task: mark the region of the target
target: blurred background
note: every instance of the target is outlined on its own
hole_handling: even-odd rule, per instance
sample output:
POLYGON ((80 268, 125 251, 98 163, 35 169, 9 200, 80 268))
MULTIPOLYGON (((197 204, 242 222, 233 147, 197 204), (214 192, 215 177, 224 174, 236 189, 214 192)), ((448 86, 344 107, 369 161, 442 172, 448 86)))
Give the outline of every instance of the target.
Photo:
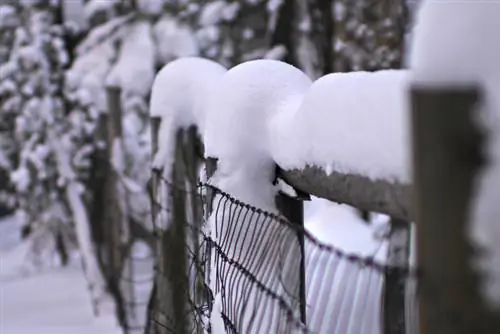
MULTIPOLYGON (((157 71, 174 59, 186 56, 203 56, 230 67, 248 60, 263 58, 283 60, 300 68, 314 79, 331 72, 366 71, 403 67, 406 41, 411 33, 411 17, 419 1, 399 0, 0 0, 0 330, 1 334, 42 333, 45 327, 48 333, 119 333, 112 307, 99 300, 96 286, 87 286, 80 263, 86 276, 103 276, 102 281, 111 279, 103 260, 109 233, 103 225, 111 211, 107 190, 109 163, 102 163, 112 143, 109 132, 118 133, 123 142, 119 169, 124 191, 118 195, 127 205, 126 219, 132 222, 132 231, 139 241, 130 246, 142 254, 148 254, 149 200, 146 187, 150 174, 151 139, 148 105, 151 86, 157 71), (119 120, 111 120, 114 107, 118 108, 119 120), (92 247, 98 248, 97 256, 90 253, 92 247)), ((370 220, 368 213, 360 212, 358 222, 370 220)), ((146 267, 152 270, 151 261, 146 267)))

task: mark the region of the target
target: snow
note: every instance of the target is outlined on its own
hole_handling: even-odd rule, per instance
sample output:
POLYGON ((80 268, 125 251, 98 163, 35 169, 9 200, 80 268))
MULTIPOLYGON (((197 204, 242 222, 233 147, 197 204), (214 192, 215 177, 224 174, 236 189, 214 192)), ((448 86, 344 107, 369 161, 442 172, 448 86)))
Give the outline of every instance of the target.
POLYGON ((102 334, 118 334, 122 332, 117 324, 111 307, 108 303, 98 318, 94 316, 85 281, 79 263, 76 258, 66 268, 50 268, 34 273, 28 274, 22 270, 26 245, 19 242, 19 229, 15 217, 0 220, 0 332, 4 334, 20 334, 37 333, 64 334, 68 333, 77 334, 97 333, 102 334))
POLYGON ((84 17, 88 20, 92 17, 98 12, 109 12, 118 2, 118 0, 90 0, 85 4, 84 9, 84 17))
POLYGON ((224 0, 219 0, 215 1, 209 3, 203 7, 203 9, 200 14, 199 19, 199 24, 202 26, 211 25, 215 25, 219 23, 222 19, 222 12, 227 4, 224 0))
MULTIPOLYGON (((309 153, 314 141, 307 138, 307 130, 312 137, 317 129, 311 127, 301 133, 298 128, 285 123, 280 130, 277 120, 287 117, 309 121, 306 112, 313 113, 310 97, 316 94, 315 85, 302 71, 282 62, 271 60, 260 60, 243 63, 227 71, 216 70, 217 74, 208 81, 195 83, 196 74, 205 72, 195 68, 195 63, 206 67, 206 61, 199 58, 184 58, 167 65, 156 77, 151 98, 151 116, 162 117, 163 126, 160 130, 160 145, 171 144, 172 135, 177 129, 194 124, 200 125, 204 139, 206 157, 218 157, 218 168, 210 182, 244 202, 270 212, 278 213, 273 201, 278 191, 293 193, 285 184, 273 185, 274 159, 277 154, 277 146, 268 147, 275 142, 274 133, 278 130, 284 132, 287 125, 290 134, 301 136, 308 148, 296 147, 301 152, 309 153), (213 88, 201 94, 195 94, 207 84, 213 88)), ((346 333, 346 328, 356 328, 376 334, 379 328, 382 275, 374 273, 368 268, 347 265, 341 260, 331 286, 334 297, 328 299, 320 298, 327 303, 319 305, 313 296, 308 302, 312 328, 325 333, 346 333), (321 316, 325 311, 338 321, 332 324, 321 320, 321 316), (363 316, 367 321, 356 321, 363 316)), ((306 207, 306 226, 316 237, 345 251, 363 256, 372 256, 384 263, 387 246, 376 234, 386 227, 387 217, 379 218, 370 228, 359 218, 354 208, 314 198, 306 207)), ((339 96, 359 85, 366 88, 364 94, 371 96, 368 91, 388 82, 393 90, 384 94, 398 96, 403 107, 402 89, 397 87, 406 77, 405 72, 386 72, 370 75, 362 72, 346 89, 343 82, 339 96)), ((221 221, 232 220, 231 230, 258 228, 252 215, 245 215, 234 221, 234 208, 223 200, 216 225, 212 214, 205 228, 216 243, 229 227, 221 221)), ((404 139, 398 124, 404 114, 394 106, 391 111, 385 111, 386 117, 397 117, 393 124, 386 120, 384 131, 396 131, 381 139, 376 136, 381 134, 373 129, 369 139, 357 144, 374 158, 381 145, 404 139)), ((243 240, 236 240, 231 244, 223 244, 223 251, 232 258, 240 258, 250 246, 253 252, 262 257, 260 263, 274 263, 276 258, 265 260, 274 253, 265 247, 268 238, 262 236, 256 245, 243 240)), ((379 163, 375 172, 366 165, 354 165, 374 177, 386 178, 396 175, 403 180, 403 152, 394 161, 379 163)), ((280 242, 273 245, 285 260, 297 256, 298 244, 285 242, 296 238, 280 230, 280 242)), ((256 307, 252 293, 244 297, 227 291, 225 308, 243 300, 247 308, 256 307)), ((289 267, 280 268, 282 282, 272 288, 280 294, 281 289, 288 289, 294 278, 289 267)), ((164 152, 156 154, 154 166, 165 169, 172 158, 173 148, 167 145, 164 152)), ((310 266, 314 266, 319 273, 327 270, 321 259, 314 255, 314 246, 309 243, 306 250, 310 266)), ((214 275, 217 270, 227 270, 227 264, 212 262, 210 285, 216 295, 219 287, 214 275)), ((307 277, 309 297, 318 293, 318 286, 325 277, 309 275, 307 277)), ((217 300, 210 319, 214 328, 221 328, 220 312, 222 300, 217 300)), ((292 149, 298 142, 288 138, 281 148, 286 150, 283 159, 293 160, 296 156, 292 149)), ((266 269, 255 263, 246 263, 246 267, 258 278, 266 269)), ((370 110, 368 102, 358 108, 351 122, 355 122, 370 110)), ((320 129, 324 135, 331 124, 330 116, 322 118, 320 129)), ((372 122, 355 125, 363 131, 375 127, 372 122)), ((263 321, 271 325, 278 325, 272 315, 267 315, 263 321)), ((245 326, 250 319, 245 315, 239 325, 245 326)), ((333 111, 322 108, 321 114, 329 115, 333 111)), ((345 145, 345 140, 340 140, 338 147, 345 145)), ((235 289, 231 282, 224 282, 235 289)), ((350 99, 355 100, 351 92, 350 99)))
POLYGON ((116 52, 111 41, 98 44, 90 50, 84 54, 79 55, 74 62, 72 67, 66 74, 67 84, 70 88, 77 89, 80 96, 91 96, 94 103, 99 111, 103 111, 107 110, 107 102, 105 92, 105 79, 109 71, 112 62, 116 54, 116 52))
POLYGON ((283 62, 272 60, 256 60, 243 63, 232 68, 217 82, 217 89, 212 92, 207 107, 207 122, 204 134, 205 150, 205 155, 219 158, 217 174, 219 187, 245 202, 258 207, 268 207, 273 201, 275 190, 271 189, 269 185, 274 173, 274 162, 268 149, 269 138, 267 123, 271 116, 295 108, 300 102, 304 93, 311 84, 310 79, 301 71, 294 67, 283 62), (245 179, 252 180, 244 192, 240 182, 245 179), (256 198, 247 194, 260 194, 256 198))
POLYGON ((485 248, 485 255, 478 257, 476 264, 487 276, 483 286, 483 295, 492 305, 500 309, 500 248, 498 244, 500 237, 500 226, 497 222, 500 211, 499 204, 500 174, 500 95, 498 91, 500 84, 500 67, 497 60, 500 56, 500 46, 496 32, 500 27, 498 19, 500 12, 500 3, 496 1, 424 1, 416 15, 416 24, 408 63, 412 69, 412 80, 414 84, 435 87, 463 86, 479 84, 482 88, 484 98, 478 110, 478 122, 486 132, 488 141, 486 150, 488 165, 481 174, 476 186, 477 195, 474 201, 470 221, 471 238, 476 244, 485 248))
POLYGON ((76 51, 77 55, 81 56, 89 52, 100 44, 110 39, 116 39, 119 34, 120 30, 122 26, 133 18, 133 15, 126 15, 119 17, 115 18, 91 30, 83 41, 78 44, 76 51))
MULTIPOLYGON (((274 119, 282 115, 296 112, 311 85, 310 79, 301 71, 282 62, 269 60, 258 60, 241 64, 229 70, 217 83, 217 89, 213 91, 206 108, 208 117, 204 135, 206 155, 218 158, 218 168, 210 182, 244 202, 270 212, 277 212, 274 201, 277 191, 283 190, 282 184, 276 187, 271 184, 275 164, 269 146, 276 125, 274 119)), ((371 322, 364 324, 373 333, 378 333, 376 329, 380 315, 380 295, 382 287, 382 275, 373 277, 371 272, 342 262, 334 277, 333 288, 337 284, 346 285, 347 293, 340 287, 332 290, 337 297, 327 301, 326 305, 318 305, 318 300, 308 300, 312 328, 322 332, 345 333, 345 328, 355 325, 354 315, 368 316, 371 322), (325 311, 335 319, 341 319, 340 323, 326 324, 320 317, 325 311), (358 284, 347 284, 346 275, 358 279, 358 284), (342 299, 351 301, 342 305, 342 299), (370 305, 367 312, 364 305, 370 305), (368 298, 362 293, 369 293, 368 298)), ((347 251, 366 256, 376 255, 379 260, 385 259, 386 245, 376 241, 372 231, 357 216, 354 209, 315 199, 312 203, 317 207, 308 212, 307 227, 314 235, 347 251)), ((244 254, 250 246, 262 259, 259 263, 273 263, 277 251, 281 254, 285 263, 294 263, 286 260, 297 256, 298 244, 287 243, 289 235, 284 231, 268 233, 279 233, 276 251, 266 247, 267 237, 260 236, 256 245, 238 239, 231 244, 221 246, 230 258, 244 258, 239 254, 244 254)), ((210 217, 209 224, 212 228, 211 236, 216 241, 225 234, 229 221, 225 224, 220 221, 231 220, 231 230, 258 228, 258 223, 245 215, 232 221, 231 206, 225 203, 218 210, 217 224, 210 217), (219 225, 218 230, 214 230, 215 225, 219 225)), ((226 307, 233 307, 244 298, 245 307, 258 309, 252 293, 244 297, 226 291, 226 307)), ((314 254, 315 246, 309 243, 306 249, 310 265, 308 272, 317 267, 316 272, 326 274, 324 265, 314 254)), ((290 289, 294 279, 293 272, 286 267, 280 268, 283 282, 272 288, 280 294, 281 289, 290 289)), ((319 282, 326 278, 321 276, 307 276, 309 296, 317 295, 319 282)), ((262 276, 266 268, 254 263, 243 264, 257 277, 262 276)), ((279 326, 273 315, 266 315, 261 326, 279 326)), ((219 287, 213 276, 210 284, 216 294, 219 287)), ((250 319, 244 316, 237 325, 245 327, 250 319)), ((216 265, 219 271, 229 270, 221 263, 216 265)), ((225 284, 239 290, 231 282, 229 277, 225 284)), ((294 128, 287 128, 295 135, 294 128)))
POLYGON ((162 13, 163 7, 165 3, 165 0, 141 0, 137 1, 137 7, 140 12, 151 15, 158 15, 162 13))
POLYGON ((282 5, 283 4, 283 0, 270 0, 267 2, 267 6, 266 8, 269 13, 274 13, 278 11, 282 5))
POLYGON ((280 60, 281 60, 286 56, 287 52, 287 50, 285 46, 281 45, 276 45, 266 53, 263 57, 263 59, 280 60))
POLYGON ((124 94, 145 96, 148 94, 155 75, 155 47, 151 37, 152 33, 151 26, 148 21, 138 21, 122 29, 122 34, 127 37, 122 40, 118 60, 111 70, 106 79, 106 85, 122 87, 124 94))
POLYGON ((228 4, 227 5, 222 11, 222 18, 226 21, 231 21, 236 19, 241 7, 240 3, 237 2, 233 2, 228 4))
POLYGON ((11 28, 16 27, 19 23, 19 19, 16 13, 16 11, 14 7, 9 5, 4 5, 0 4, 0 29, 11 28))
POLYGON ((215 296, 210 320, 211 326, 211 333, 216 334, 226 334, 224 323, 221 315, 222 309, 223 311, 222 304, 222 299, 220 293, 215 296))
MULTIPOLYGON (((381 305, 382 282, 383 278, 381 274, 373 272, 370 268, 361 268, 341 260, 333 276, 331 272, 325 272, 332 265, 330 261, 325 261, 326 257, 333 258, 334 254, 322 255, 315 253, 315 246, 306 243, 306 258, 308 262, 306 268, 306 290, 308 310, 308 328, 316 333, 330 333, 334 334, 357 333, 366 333, 375 334, 380 333, 381 305), (325 288, 322 284, 324 280, 328 281, 329 288, 325 288), (325 298, 324 293, 329 294, 332 298, 325 298)), ((323 242, 334 246, 349 254, 355 254, 365 257, 373 257, 381 263, 385 262, 388 246, 387 241, 377 240, 376 233, 379 229, 387 228, 388 218, 384 217, 373 220, 371 227, 361 220, 355 209, 346 205, 336 204, 323 199, 313 198, 305 207, 305 226, 313 235, 323 242)))
POLYGON ((120 285, 123 296, 124 303, 128 312, 127 321, 128 327, 132 329, 128 333, 143 333, 148 320, 148 315, 147 310, 149 298, 153 287, 155 270, 155 259, 149 246, 143 242, 135 241, 131 249, 131 256, 128 256, 124 264, 122 280, 120 285))
POLYGON ((153 161, 153 168, 164 169, 164 177, 170 178, 171 159, 175 146, 173 140, 176 134, 176 130, 181 127, 188 127, 194 124, 198 125, 199 133, 203 132, 205 120, 205 100, 214 86, 213 82, 226 72, 225 68, 211 60, 195 57, 185 57, 174 61, 164 66, 155 78, 152 89, 150 103, 150 116, 155 117, 161 117, 162 119, 159 131, 159 149, 153 161))
POLYGON ((375 258, 381 262, 385 261, 386 250, 388 245, 385 241, 382 243, 377 240, 376 232, 382 228, 388 227, 388 217, 384 216, 381 218, 372 220, 371 224, 369 225, 361 219, 356 209, 347 205, 334 203, 324 199, 313 197, 313 200, 305 205, 305 226, 314 236, 324 243, 332 245, 349 253, 357 254, 360 256, 371 256, 376 255, 375 258))
POLYGON ((25 192, 28 188, 30 183, 31 183, 29 172, 27 168, 23 165, 21 165, 21 166, 10 174, 10 178, 11 182, 15 185, 17 190, 21 192, 25 192))
POLYGON ((85 275, 91 290, 92 303, 97 313, 99 312, 101 305, 101 300, 106 297, 106 292, 105 281, 97 260, 96 253, 92 241, 92 237, 90 227, 90 221, 81 195, 81 191, 76 182, 72 180, 66 186, 66 197, 74 218, 75 224, 76 235, 79 247, 82 254, 82 263, 85 263, 85 275))
POLYGON ((87 24, 84 13, 84 9, 85 9, 84 5, 83 0, 63 0, 63 13, 66 25, 72 24, 76 25, 77 29, 81 30, 85 29, 87 24))
MULTIPOLYGON (((279 189, 272 184, 274 173, 274 164, 267 149, 266 121, 271 115, 297 103, 303 93, 310 86, 310 80, 303 72, 292 66, 282 62, 271 60, 256 60, 237 65, 218 79, 216 83, 217 89, 212 90, 206 105, 206 126, 203 132, 206 156, 218 158, 217 169, 211 180, 213 184, 244 202, 270 212, 277 212, 274 199, 279 189)), ((286 298, 293 298, 284 291, 295 291, 296 272, 291 268, 293 261, 286 261, 286 257, 297 257, 299 250, 299 245, 292 230, 283 229, 277 224, 270 225, 267 235, 261 235, 261 222, 255 215, 241 215, 240 219, 234 220, 230 213, 234 208, 231 203, 223 200, 219 207, 209 219, 209 224, 218 229, 210 234, 215 242, 230 229, 236 231, 244 229, 251 233, 260 233, 253 243, 246 239, 235 239, 230 244, 222 242, 223 251, 231 258, 242 259, 243 265, 259 279, 266 277, 281 277, 279 281, 274 280, 272 289, 286 298), (286 265, 275 269, 267 268, 263 263, 275 263, 280 257, 286 265), (249 251, 262 261, 249 262, 248 256, 241 256, 249 251), (273 235, 280 242, 268 243, 273 235)), ((242 302, 247 310, 252 310, 261 316, 258 328, 273 328, 282 326, 274 314, 264 314, 263 310, 264 304, 259 304, 258 292, 249 292, 242 296, 236 292, 239 288, 235 287, 225 293, 226 307, 233 308, 242 302)), ((240 328, 248 328, 252 321, 251 312, 245 312, 236 325, 240 328)), ((231 276, 225 284, 231 286, 249 284, 248 278, 239 277, 237 283, 231 276)), ((214 263, 212 272, 229 270, 227 263, 214 263)), ((212 278, 209 284, 216 295, 221 287, 220 282, 212 278)))
POLYGON ((407 90, 408 71, 403 70, 385 70, 376 72, 357 72, 328 74, 316 80, 306 94, 301 105, 276 114, 270 121, 269 129, 270 137, 270 148, 273 158, 282 169, 299 169, 311 165, 317 165, 327 172, 332 171, 340 173, 363 175, 374 180, 385 180, 403 182, 410 182, 409 159, 409 142, 410 138, 408 121, 407 90))
POLYGON ((164 15, 154 26, 153 31, 157 49, 157 57, 160 64, 165 64, 177 58, 199 55, 198 45, 194 34, 191 28, 177 19, 169 15, 164 15))

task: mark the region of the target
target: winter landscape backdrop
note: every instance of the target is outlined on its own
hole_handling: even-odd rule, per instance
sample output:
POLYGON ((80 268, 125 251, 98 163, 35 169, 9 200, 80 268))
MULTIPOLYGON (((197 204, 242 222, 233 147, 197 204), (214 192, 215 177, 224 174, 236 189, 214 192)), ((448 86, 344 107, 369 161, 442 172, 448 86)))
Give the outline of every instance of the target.
MULTIPOLYGON (((374 71, 407 68, 409 63, 421 66, 424 80, 427 67, 417 57, 427 49, 421 46, 427 36, 425 31, 412 43, 414 20, 420 1, 404 0, 10 0, 0 0, 0 216, 0 333, 121 333, 120 316, 113 294, 113 270, 107 271, 103 258, 110 254, 105 242, 112 232, 104 226, 108 219, 122 219, 120 238, 139 234, 138 241, 128 245, 131 256, 124 260, 124 267, 135 281, 149 281, 141 287, 131 286, 130 295, 140 301, 134 308, 138 328, 144 325, 153 272, 151 207, 148 188, 153 160, 150 119, 153 109, 152 86, 157 73, 164 66, 179 58, 197 56, 213 60, 227 68, 255 59, 281 60, 301 69, 313 84, 293 118, 284 112, 269 122, 276 135, 268 139, 272 158, 284 168, 301 168, 313 163, 327 171, 352 171, 370 178, 410 183, 409 153, 405 114, 408 71, 386 71, 375 77, 366 72, 347 77, 320 77, 333 72, 374 71), (110 217, 109 180, 117 176, 113 195, 123 217, 110 217), (132 264, 134 256, 148 259, 138 266, 132 264), (117 123, 112 111, 118 104, 120 112, 117 123), (419 54, 408 60, 413 44, 419 54)), ((305 227, 318 239, 345 251, 386 261, 390 217, 313 197, 305 206, 305 227)), ((258 134, 250 132, 256 126, 249 117, 248 124, 241 120, 226 124, 226 129, 247 144, 245 130, 256 143, 258 134)), ((222 155, 228 151, 215 144, 221 138, 215 137, 207 149, 222 155)), ((485 10, 483 4, 469 21, 471 31, 485 10)), ((448 3, 450 13, 467 16, 463 9, 448 3)), ((375 289, 377 301, 383 290, 381 282, 375 289)), ((207 122, 207 133, 220 129, 207 122)), ((487 9, 492 13, 499 13, 500 4, 487 9)), ((267 115, 260 109, 254 116, 264 119, 267 115)), ((375 325, 368 334, 380 333, 375 325)), ((375 309, 373 317, 380 317, 380 309, 375 309)), ((479 233, 479 240, 492 243, 479 233)), ((432 23, 433 11, 426 18, 432 23)))

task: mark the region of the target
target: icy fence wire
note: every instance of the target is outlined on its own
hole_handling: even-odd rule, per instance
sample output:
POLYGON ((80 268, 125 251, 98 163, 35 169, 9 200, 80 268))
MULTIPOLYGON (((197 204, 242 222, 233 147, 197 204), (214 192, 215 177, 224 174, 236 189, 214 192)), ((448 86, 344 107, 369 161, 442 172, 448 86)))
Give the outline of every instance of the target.
MULTIPOLYGON (((185 313, 189 316, 190 332, 195 333, 213 332, 218 334, 215 323, 222 323, 227 333, 320 333, 359 334, 383 332, 381 297, 384 275, 393 270, 397 271, 409 281, 416 278, 416 274, 407 268, 392 267, 376 262, 373 257, 362 257, 347 253, 319 241, 302 227, 291 223, 282 217, 244 203, 210 184, 198 184, 197 194, 205 204, 207 191, 213 193, 212 213, 209 218, 205 214, 201 229, 187 222, 186 227, 192 236, 194 230, 199 236, 197 249, 192 248, 196 242, 188 241, 188 259, 189 273, 184 277, 190 283, 186 296, 189 305, 185 313), (300 306, 300 281, 301 257, 305 257, 306 275, 306 325, 301 321, 300 306), (299 239, 304 239, 304 253, 300 245, 299 239)), ((176 333, 173 319, 162 310, 161 301, 150 314, 150 326, 157 329, 147 333, 176 333)), ((169 215, 164 198, 154 202, 159 211, 158 216, 169 215)), ((157 292, 157 302, 166 296, 157 292)), ((164 276, 157 265, 157 277, 164 276)), ((175 254, 168 261, 177 261, 175 254)), ((168 245, 162 245, 161 249, 168 249, 168 245)))

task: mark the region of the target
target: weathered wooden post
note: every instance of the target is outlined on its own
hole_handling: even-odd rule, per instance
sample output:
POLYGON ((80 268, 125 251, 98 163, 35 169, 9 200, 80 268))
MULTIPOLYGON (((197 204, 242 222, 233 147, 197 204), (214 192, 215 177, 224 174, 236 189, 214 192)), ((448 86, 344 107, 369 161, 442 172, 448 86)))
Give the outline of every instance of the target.
POLYGON ((187 227, 189 220, 187 213, 187 198, 186 193, 193 190, 187 177, 190 173, 188 169, 192 166, 188 166, 185 159, 186 148, 194 144, 188 130, 180 129, 177 134, 176 139, 175 157, 171 180, 172 184, 168 187, 171 194, 171 220, 167 229, 164 233, 163 244, 165 255, 165 275, 172 289, 169 294, 171 297, 172 312, 171 327, 175 333, 183 334, 187 334, 190 324, 188 309, 189 282, 188 277, 187 254, 187 227))
POLYGON ((409 278, 406 270, 409 266, 410 236, 410 223, 399 219, 391 219, 390 224, 389 245, 387 263, 390 267, 386 269, 384 284, 383 310, 384 322, 384 333, 389 334, 406 334, 406 292, 407 282, 409 278))
MULTIPOLYGON (((153 159, 158 150, 159 129, 161 124, 161 117, 151 117, 150 120, 151 142, 152 150, 152 157, 153 159)), ((159 179, 159 175, 158 171, 152 170, 151 179, 151 195, 153 200, 152 205, 152 216, 153 224, 155 227, 158 210, 158 206, 155 202, 157 197, 159 179)))
MULTIPOLYGON (((304 207, 303 200, 310 200, 310 196, 297 190, 297 198, 291 197, 284 193, 279 193, 276 197, 276 205, 281 214, 290 222, 297 225, 300 229, 304 229, 304 207)), ((303 233, 299 232, 297 235, 300 247, 301 256, 299 270, 299 287, 300 317, 302 322, 306 324, 307 319, 306 276, 306 266, 305 241, 303 233)), ((282 178, 282 171, 277 165, 276 170, 276 178, 282 178)))
POLYGON ((111 86, 106 88, 108 109, 107 125, 106 152, 108 155, 106 160, 107 165, 105 194, 106 198, 105 204, 104 223, 106 226, 106 237, 108 244, 109 268, 108 284, 112 294, 116 300, 117 306, 118 319, 125 329, 127 325, 126 312, 120 287, 121 274, 123 268, 125 244, 128 238, 128 219, 122 196, 123 195, 120 191, 121 186, 118 171, 114 169, 121 167, 116 165, 123 151, 122 136, 122 126, 121 105, 120 101, 121 95, 121 88, 111 86))
MULTIPOLYGON (((157 218, 159 210, 158 195, 158 188, 160 175, 158 171, 152 170, 151 173, 150 189, 151 205, 151 210, 154 234, 157 260, 155 267, 155 279, 148 303, 147 314, 148 319, 146 324, 145 333, 150 334, 162 333, 158 328, 157 320, 159 303, 157 299, 158 297, 159 290, 158 286, 161 286, 161 279, 162 281, 160 263, 162 255, 161 248, 161 241, 159 237, 157 225, 157 218)), ((161 117, 150 117, 151 144, 152 152, 151 156, 153 160, 158 150, 159 129, 161 124, 161 117)))
POLYGON ((494 313, 486 307, 478 292, 479 276, 471 267, 473 249, 466 234, 475 182, 483 163, 482 151, 483 137, 474 120, 475 107, 480 101, 480 90, 476 87, 435 88, 414 86, 411 92, 413 142, 414 185, 416 210, 418 262, 422 273, 419 286, 420 294, 419 316, 421 334, 447 334, 500 333, 500 314, 494 313))
MULTIPOLYGON (((160 180, 160 171, 153 171, 152 182, 153 219, 155 226, 155 235, 157 239, 157 266, 155 283, 148 308, 149 317, 154 320, 147 325, 146 333, 174 333, 187 334, 193 325, 188 303, 190 292, 188 262, 188 237, 197 234, 195 226, 197 221, 202 219, 201 209, 197 192, 197 169, 198 159, 196 152, 198 138, 195 128, 179 130, 176 137, 174 157, 171 176, 164 180, 160 180), (162 186, 168 188, 168 198, 162 198, 159 193, 166 190, 158 188, 163 181, 162 186), (166 215, 166 221, 157 222, 161 210, 161 215, 166 215)), ((158 137, 157 133, 160 125, 160 119, 152 119, 152 140, 154 153, 158 148, 158 137)), ((194 241, 192 247, 196 247, 194 241)))
POLYGON ((108 278, 110 266, 109 259, 110 259, 108 245, 106 245, 106 232, 107 224, 103 224, 105 217, 105 206, 106 196, 105 192, 106 186, 106 180, 108 172, 108 157, 109 155, 107 143, 107 132, 108 114, 103 112, 99 116, 97 124, 97 128, 95 133, 97 145, 92 158, 92 172, 90 176, 91 179, 92 203, 90 215, 94 242, 96 242, 98 258, 104 274, 108 278))
MULTIPOLYGON (((303 201, 299 199, 293 198, 285 194, 281 193, 276 196, 276 204, 281 214, 289 221, 293 224, 295 224, 302 228, 304 227, 304 208, 303 201)), ((298 231, 297 236, 299 242, 301 258, 300 259, 299 286, 300 318, 303 324, 306 324, 307 317, 306 310, 307 307, 306 302, 306 267, 305 258, 306 260, 304 234, 298 231)))
MULTIPOLYGON (((217 158, 211 157, 207 157, 205 162, 205 166, 206 176, 207 182, 214 175, 217 169, 217 158)), ((206 206, 205 219, 208 219, 212 212, 213 201, 214 197, 214 189, 210 188, 207 188, 206 191, 206 200, 205 198, 206 206)))

